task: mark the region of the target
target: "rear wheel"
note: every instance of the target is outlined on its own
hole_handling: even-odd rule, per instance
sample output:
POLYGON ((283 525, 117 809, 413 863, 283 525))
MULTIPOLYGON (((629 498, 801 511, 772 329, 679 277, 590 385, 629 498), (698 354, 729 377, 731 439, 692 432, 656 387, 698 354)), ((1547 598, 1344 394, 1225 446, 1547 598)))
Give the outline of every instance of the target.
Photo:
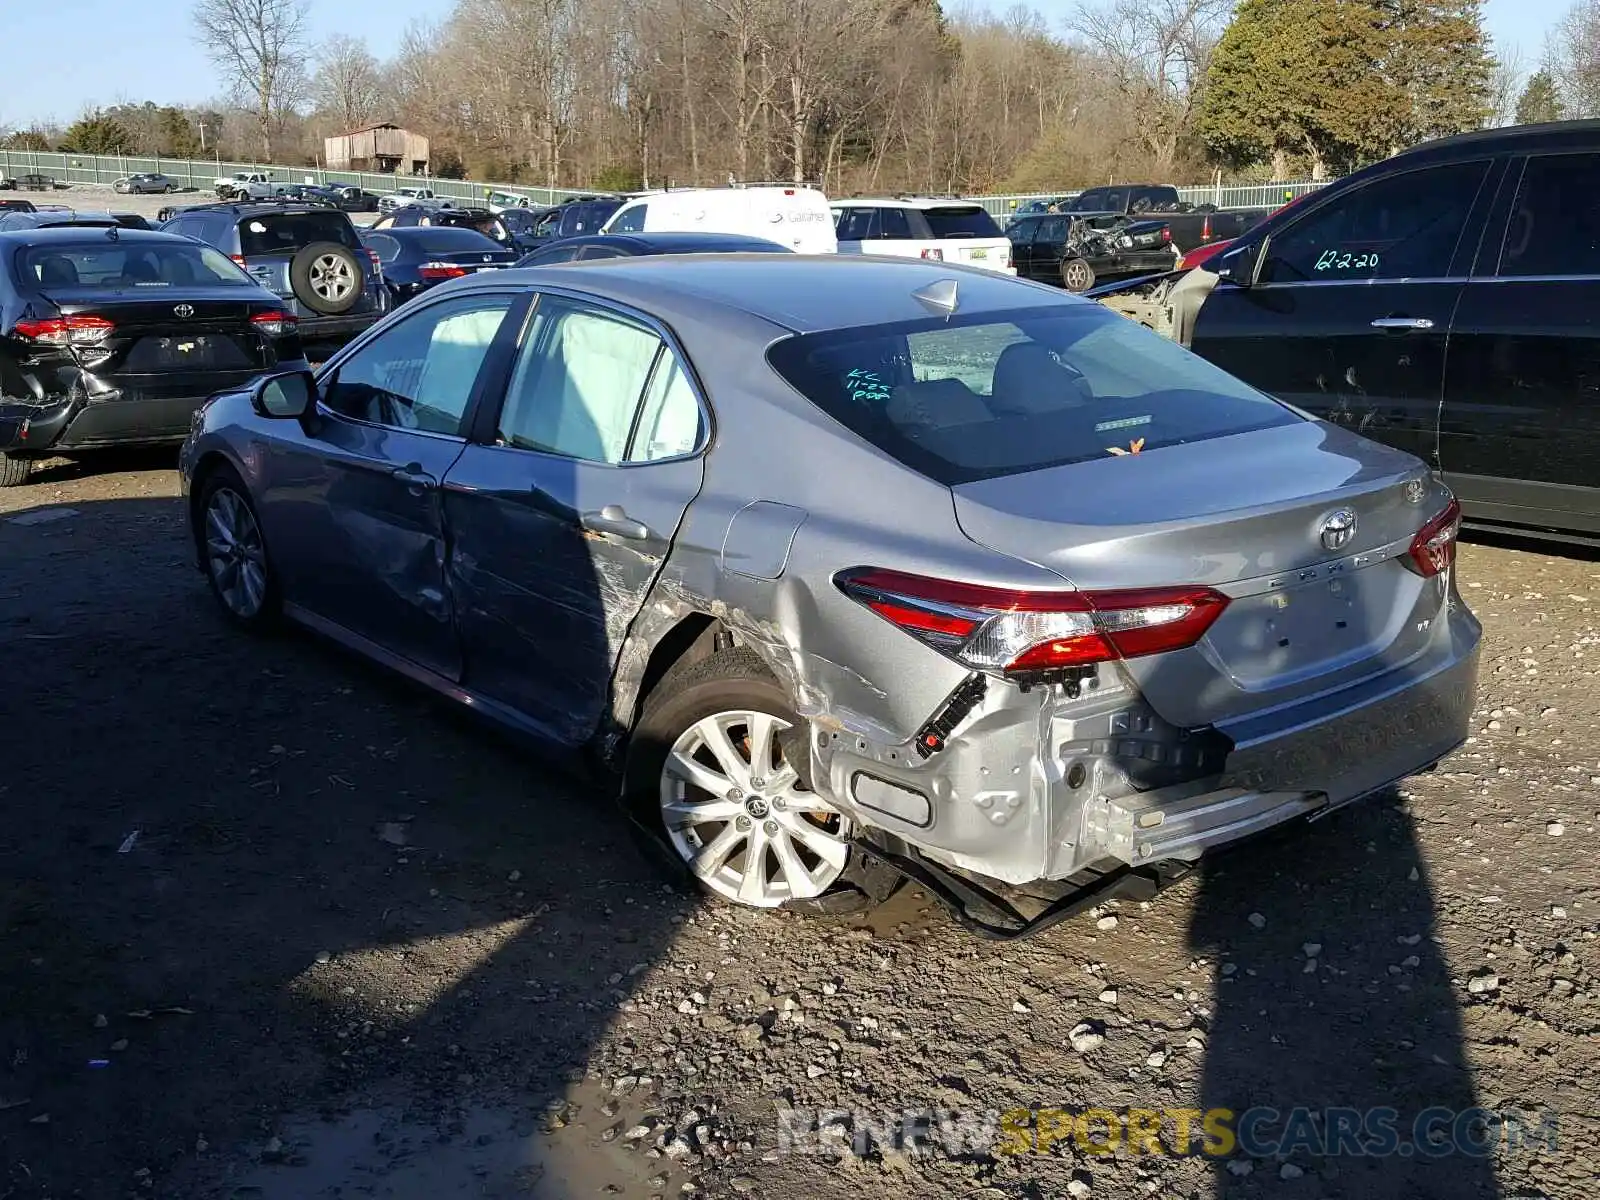
POLYGON ((1096 277, 1093 267, 1083 258, 1073 258, 1065 261, 1062 265, 1062 278, 1065 289, 1073 293, 1082 293, 1093 287, 1096 277))
POLYGON ((892 891, 896 876, 890 867, 863 863, 848 819, 805 785, 802 772, 788 761, 789 749, 800 755, 808 750, 801 719, 793 712, 782 689, 752 651, 724 651, 670 672, 651 696, 634 735, 625 786, 637 817, 656 832, 687 881, 721 899, 755 908, 793 907, 836 914, 869 907, 892 891))
POLYGON ((0 487, 13 487, 22 485, 28 480, 32 467, 32 459, 0 452, 0 487))

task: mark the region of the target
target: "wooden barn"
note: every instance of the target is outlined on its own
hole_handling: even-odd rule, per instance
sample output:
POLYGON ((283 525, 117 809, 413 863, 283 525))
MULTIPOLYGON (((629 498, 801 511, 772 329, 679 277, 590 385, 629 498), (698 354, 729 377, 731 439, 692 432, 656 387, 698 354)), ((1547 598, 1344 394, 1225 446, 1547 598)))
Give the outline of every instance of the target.
POLYGON ((429 165, 429 139, 391 123, 378 123, 339 135, 325 138, 325 165, 327 169, 426 175, 429 165))

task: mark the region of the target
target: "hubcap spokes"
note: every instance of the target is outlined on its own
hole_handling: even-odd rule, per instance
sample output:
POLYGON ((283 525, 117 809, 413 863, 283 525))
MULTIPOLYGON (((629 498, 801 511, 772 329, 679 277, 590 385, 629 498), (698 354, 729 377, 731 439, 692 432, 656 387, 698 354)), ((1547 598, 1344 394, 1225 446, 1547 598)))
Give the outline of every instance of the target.
POLYGON ((749 710, 720 713, 699 720, 681 735, 668 753, 660 788, 662 814, 670 840, 691 871, 710 888, 729 899, 757 907, 775 907, 787 900, 817 897, 836 882, 849 857, 844 818, 817 796, 801 787, 797 774, 785 760, 776 738, 789 724, 771 714, 749 710))
POLYGON ((205 520, 205 539, 208 567, 219 595, 230 610, 239 617, 252 618, 260 611, 266 592, 265 558, 260 532, 249 506, 232 489, 220 488, 210 497, 205 520))

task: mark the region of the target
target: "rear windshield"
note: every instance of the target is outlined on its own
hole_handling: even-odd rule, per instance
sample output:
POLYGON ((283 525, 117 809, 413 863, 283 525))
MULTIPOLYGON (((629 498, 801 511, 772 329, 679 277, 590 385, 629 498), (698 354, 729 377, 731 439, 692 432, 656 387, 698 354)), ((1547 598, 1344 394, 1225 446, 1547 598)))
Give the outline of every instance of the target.
POLYGON ((458 228, 463 228, 474 230, 480 234, 491 238, 508 236, 506 228, 498 216, 491 215, 482 217, 459 218, 454 222, 458 228))
POLYGON ((924 210, 924 215, 935 239, 994 237, 1002 236, 1001 231, 991 215, 979 205, 942 207, 924 210))
POLYGON ((278 253, 292 254, 315 242, 334 242, 359 251, 361 245, 350 222, 341 212, 263 213, 239 221, 240 253, 247 257, 278 253))
POLYGON ((25 288, 48 291, 78 287, 119 290, 151 290, 197 285, 253 287, 255 282, 225 256, 210 247, 194 242, 139 242, 118 244, 103 237, 81 243, 52 242, 47 246, 31 246, 18 250, 14 264, 15 278, 25 288))
POLYGON ((465 227, 431 226, 411 239, 424 253, 499 252, 502 246, 474 229, 465 227))
POLYGON ((947 486, 1123 453, 1141 453, 1294 422, 1304 418, 1170 341, 1096 305, 1068 303, 1047 308, 985 313, 801 335, 778 342, 769 351, 769 362, 782 377, 827 414, 907 466, 947 486))

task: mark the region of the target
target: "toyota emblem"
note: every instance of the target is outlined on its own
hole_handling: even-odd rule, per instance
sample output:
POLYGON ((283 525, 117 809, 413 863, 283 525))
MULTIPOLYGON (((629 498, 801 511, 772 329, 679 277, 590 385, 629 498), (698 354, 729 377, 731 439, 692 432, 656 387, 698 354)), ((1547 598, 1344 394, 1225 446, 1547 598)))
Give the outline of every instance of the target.
POLYGON ((194 315, 196 309, 191 305, 186 303, 182 303, 175 306, 173 310, 175 316, 181 319, 188 319, 194 315))
POLYGON ((1346 508, 1334 511, 1322 519, 1319 529, 1320 542, 1326 550, 1335 551, 1341 550, 1353 539, 1357 526, 1357 516, 1353 510, 1346 508))
POLYGON ((1411 504, 1420 504, 1424 498, 1425 490, 1425 483, 1420 479, 1409 479, 1404 485, 1404 496, 1406 501, 1411 504))

